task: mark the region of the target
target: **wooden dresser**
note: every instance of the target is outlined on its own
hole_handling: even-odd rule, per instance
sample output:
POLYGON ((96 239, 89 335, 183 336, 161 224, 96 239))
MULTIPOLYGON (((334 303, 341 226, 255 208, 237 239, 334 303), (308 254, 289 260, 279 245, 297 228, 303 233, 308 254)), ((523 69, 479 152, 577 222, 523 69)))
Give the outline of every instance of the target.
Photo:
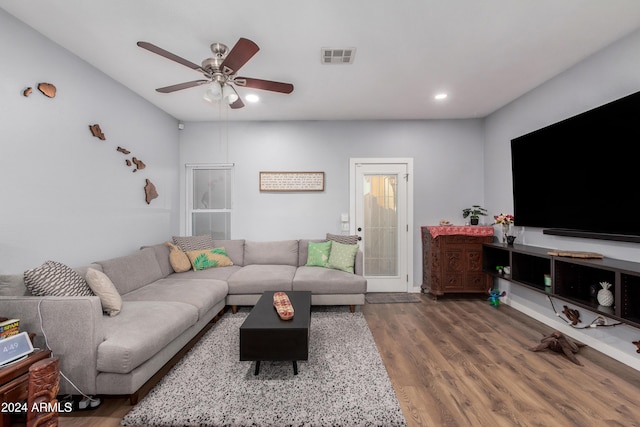
POLYGON ((423 292, 428 292, 436 298, 446 293, 487 293, 492 285, 492 277, 482 271, 482 245, 493 241, 493 227, 489 226, 421 226, 423 253, 423 281, 422 286, 423 292))

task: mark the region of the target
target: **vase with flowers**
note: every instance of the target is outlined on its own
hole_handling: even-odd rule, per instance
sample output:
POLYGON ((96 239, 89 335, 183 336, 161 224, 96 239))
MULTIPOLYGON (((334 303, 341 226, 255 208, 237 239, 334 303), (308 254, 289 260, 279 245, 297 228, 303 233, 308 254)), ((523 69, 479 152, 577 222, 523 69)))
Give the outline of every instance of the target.
POLYGON ((514 222, 514 216, 510 214, 505 214, 501 213, 494 216, 494 224, 501 226, 502 230, 502 242, 511 245, 513 245, 516 236, 512 232, 512 225, 514 222))

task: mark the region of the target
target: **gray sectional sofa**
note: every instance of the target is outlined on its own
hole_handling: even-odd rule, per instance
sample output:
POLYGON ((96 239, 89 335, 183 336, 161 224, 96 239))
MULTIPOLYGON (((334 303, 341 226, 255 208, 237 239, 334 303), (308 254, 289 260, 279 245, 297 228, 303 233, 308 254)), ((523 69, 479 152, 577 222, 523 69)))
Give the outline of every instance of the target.
MULTIPOLYGON (((234 265, 195 271, 175 273, 169 259, 170 248, 163 244, 144 247, 132 254, 73 269, 84 277, 89 267, 102 272, 111 280, 122 300, 121 310, 115 317, 104 314, 100 298, 96 296, 31 296, 21 274, 0 276, 0 315, 19 318, 21 329, 37 333, 36 346, 45 347, 44 335, 54 354, 60 358, 61 370, 85 395, 130 395, 132 403, 136 403, 141 387, 209 324, 224 312, 225 307, 232 306, 234 313, 237 306, 254 305, 264 290, 292 291, 299 290, 312 291, 312 305, 349 305, 353 311, 356 305, 364 305, 367 283, 362 274, 362 253, 358 251, 355 261, 355 274, 327 268, 306 266, 309 240, 294 240, 263 242, 239 240, 214 241, 215 247, 224 247, 234 265)), ((61 380, 60 394, 80 394, 69 382, 61 380)))

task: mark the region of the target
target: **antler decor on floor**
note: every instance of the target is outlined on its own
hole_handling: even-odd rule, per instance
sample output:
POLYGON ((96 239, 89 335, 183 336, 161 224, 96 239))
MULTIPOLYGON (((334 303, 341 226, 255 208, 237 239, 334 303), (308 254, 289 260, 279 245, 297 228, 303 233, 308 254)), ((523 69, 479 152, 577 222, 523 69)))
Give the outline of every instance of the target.
POLYGON ((548 348, 555 352, 563 353, 574 363, 578 365, 583 366, 581 362, 577 358, 574 353, 577 353, 580 347, 585 345, 575 343, 558 331, 554 331, 553 333, 543 338, 540 344, 529 349, 531 351, 537 352, 548 348))

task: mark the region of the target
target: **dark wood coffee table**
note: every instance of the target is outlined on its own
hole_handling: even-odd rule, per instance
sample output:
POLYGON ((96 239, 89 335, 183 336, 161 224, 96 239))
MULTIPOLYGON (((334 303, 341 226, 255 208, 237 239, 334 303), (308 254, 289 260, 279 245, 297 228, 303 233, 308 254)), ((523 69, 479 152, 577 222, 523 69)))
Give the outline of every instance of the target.
POLYGON ((258 376, 261 360, 278 361, 291 360, 293 364, 294 376, 298 373, 297 360, 308 360, 311 295, 310 291, 286 291, 294 309, 294 318, 290 320, 281 320, 273 305, 273 291, 264 292, 240 328, 240 361, 257 361, 254 374, 258 376))

